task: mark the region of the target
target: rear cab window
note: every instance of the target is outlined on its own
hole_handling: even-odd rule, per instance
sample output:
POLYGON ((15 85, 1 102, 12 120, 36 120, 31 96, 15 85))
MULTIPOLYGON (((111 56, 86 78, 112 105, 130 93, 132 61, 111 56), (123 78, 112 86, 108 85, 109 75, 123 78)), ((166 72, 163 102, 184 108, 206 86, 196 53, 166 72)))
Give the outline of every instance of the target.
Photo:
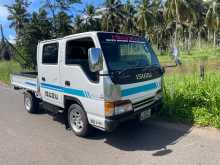
POLYGON ((58 56, 59 44, 57 43, 48 43, 50 44, 45 44, 43 45, 42 60, 42 64, 54 65, 58 64, 58 56))

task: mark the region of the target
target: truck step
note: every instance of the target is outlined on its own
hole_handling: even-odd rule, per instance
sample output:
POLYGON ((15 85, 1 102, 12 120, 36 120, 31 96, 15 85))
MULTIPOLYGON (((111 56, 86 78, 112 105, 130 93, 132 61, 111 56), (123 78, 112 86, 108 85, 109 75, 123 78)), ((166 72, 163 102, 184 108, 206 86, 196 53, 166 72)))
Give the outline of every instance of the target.
POLYGON ((42 105, 42 108, 53 113, 62 113, 65 111, 59 107, 56 106, 46 102, 42 102, 41 107, 42 105))

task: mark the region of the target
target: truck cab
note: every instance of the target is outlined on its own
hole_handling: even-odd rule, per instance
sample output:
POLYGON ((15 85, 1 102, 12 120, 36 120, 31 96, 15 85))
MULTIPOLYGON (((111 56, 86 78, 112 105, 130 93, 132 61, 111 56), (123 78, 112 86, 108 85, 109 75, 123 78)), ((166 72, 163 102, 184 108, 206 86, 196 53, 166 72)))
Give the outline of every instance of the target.
POLYGON ((134 118, 140 120, 144 120, 150 116, 162 103, 162 93, 163 71, 155 54, 149 43, 144 38, 136 36, 116 33, 98 32, 87 32, 85 33, 75 34, 58 39, 43 41, 38 44, 37 51, 37 72, 34 76, 30 73, 22 73, 12 75, 11 82, 14 87, 25 90, 25 107, 28 112, 37 112, 38 104, 44 104, 52 111, 62 112, 66 115, 66 119, 70 127, 77 136, 86 136, 92 126, 105 131, 112 131, 122 122, 134 118))

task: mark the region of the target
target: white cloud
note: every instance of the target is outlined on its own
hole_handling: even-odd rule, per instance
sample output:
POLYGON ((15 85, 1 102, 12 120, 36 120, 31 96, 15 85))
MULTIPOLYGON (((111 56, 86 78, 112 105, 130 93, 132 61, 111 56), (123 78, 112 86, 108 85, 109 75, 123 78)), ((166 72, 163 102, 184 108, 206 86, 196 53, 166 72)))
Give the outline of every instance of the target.
POLYGON ((0 6, 0 21, 6 21, 9 14, 9 13, 6 7, 1 5, 0 6))

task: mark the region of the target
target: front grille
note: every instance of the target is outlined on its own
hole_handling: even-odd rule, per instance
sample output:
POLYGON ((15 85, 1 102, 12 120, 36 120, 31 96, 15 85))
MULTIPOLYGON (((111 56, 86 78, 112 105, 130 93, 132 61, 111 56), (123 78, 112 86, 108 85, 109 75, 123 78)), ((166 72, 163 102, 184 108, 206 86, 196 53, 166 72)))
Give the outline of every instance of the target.
POLYGON ((149 106, 154 103, 155 99, 154 101, 154 97, 149 97, 151 98, 147 98, 142 100, 135 103, 133 103, 134 112, 135 111, 137 111, 145 108, 149 106))

